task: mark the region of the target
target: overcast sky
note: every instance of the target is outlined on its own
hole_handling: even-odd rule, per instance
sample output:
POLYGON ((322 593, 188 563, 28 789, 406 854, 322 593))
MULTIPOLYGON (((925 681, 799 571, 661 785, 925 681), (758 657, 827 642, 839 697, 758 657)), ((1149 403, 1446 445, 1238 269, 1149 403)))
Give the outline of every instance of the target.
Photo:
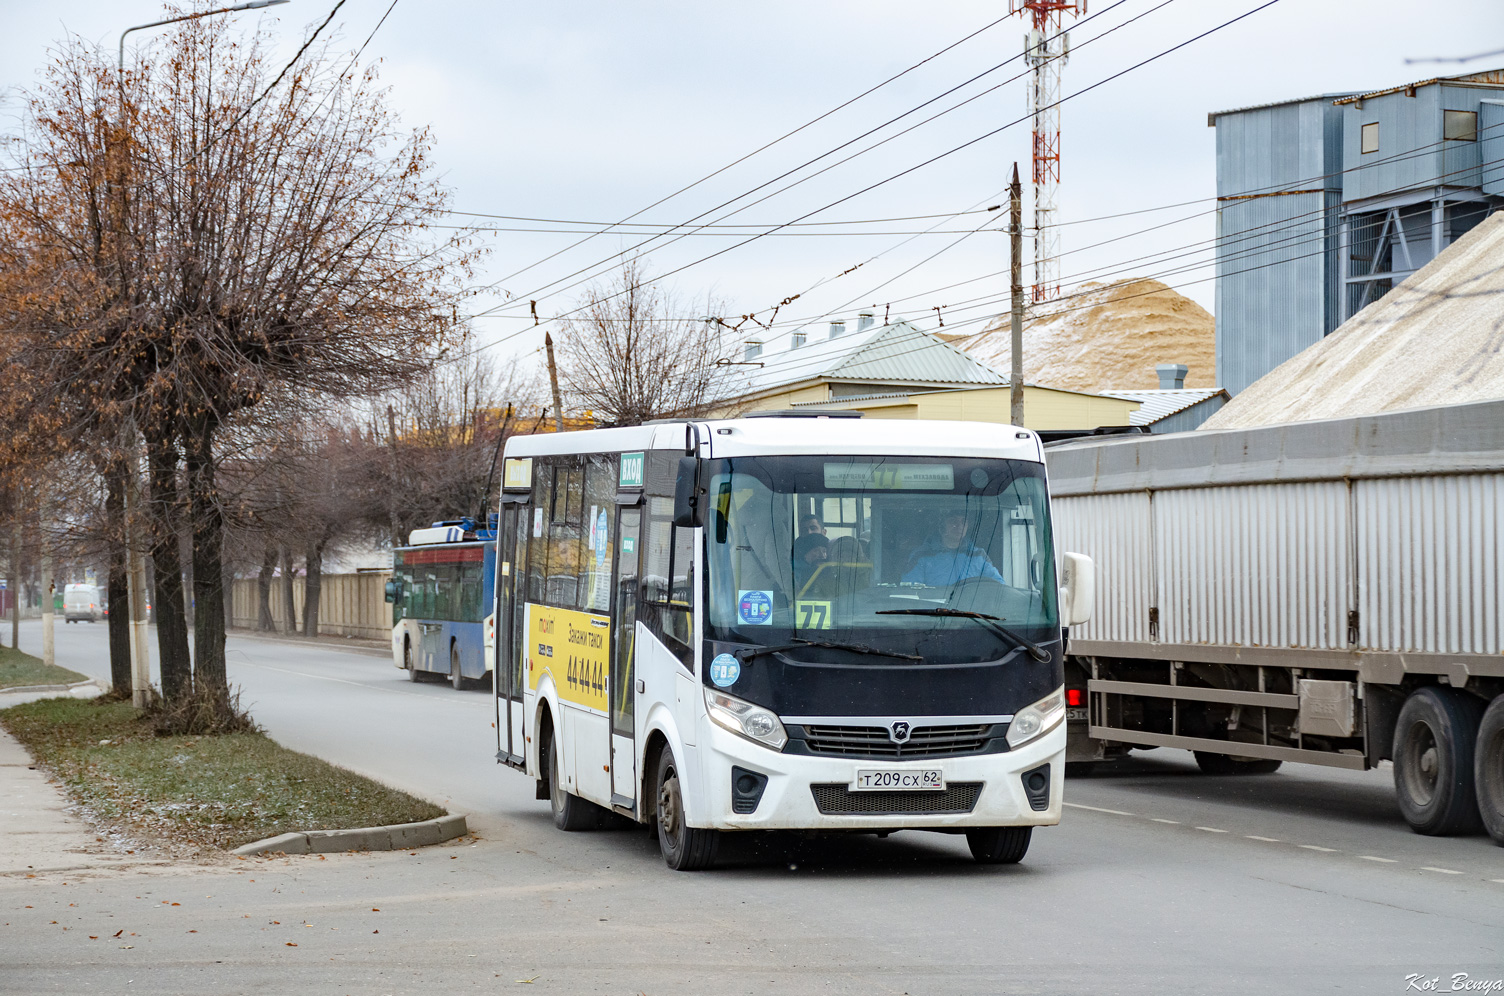
MULTIPOLYGON (((436 161, 458 211, 592 222, 615 222, 732 162, 1003 16, 1005 3, 763 0, 757 3, 398 2, 367 49, 406 125, 434 127, 436 161)), ((1405 65, 1405 57, 1460 56, 1504 46, 1504 6, 1496 0, 1459 0, 1440 9, 1398 0, 1283 0, 1063 105, 1061 211, 1064 282, 1099 276, 1152 276, 1209 260, 1205 242, 1213 236, 1214 136, 1207 112, 1333 91, 1364 90, 1504 64, 1502 57, 1455 65, 1405 65), (1111 220, 1088 220, 1188 201, 1185 207, 1111 220)), ((1005 308, 990 302, 966 311, 967 301, 1006 294, 1007 243, 1004 234, 908 236, 939 221, 946 231, 974 228, 986 215, 856 226, 855 221, 956 212, 997 203, 1015 159, 1028 179, 1027 79, 1019 78, 951 113, 723 221, 777 225, 824 207, 1013 121, 1003 132, 805 219, 842 222, 768 237, 695 263, 746 238, 704 234, 647 246, 651 271, 685 270, 666 279, 690 314, 710 295, 725 315, 768 312, 783 298, 802 293, 777 319, 823 323, 869 305, 934 326, 934 306, 948 306, 947 328, 1005 308)), ((694 218, 1019 54, 1025 28, 1013 17, 761 154, 642 214, 637 220, 667 226, 694 218)), ((542 341, 527 315, 530 298, 544 317, 567 311, 583 289, 572 284, 647 236, 611 233, 542 261, 584 237, 553 232, 494 232, 476 284, 497 286, 476 298, 474 312, 502 306, 475 324, 498 355, 530 355, 542 341)), ((1258 6, 1263 0, 1131 0, 1091 0, 1094 19, 1075 28, 1062 91, 1068 96, 1258 6)), ((122 29, 164 15, 147 0, 4 0, 5 31, 0 33, 0 128, 14 131, 17 89, 33 86, 51 45, 71 32, 113 51, 122 29)), ((275 29, 285 61, 335 0, 294 0, 272 10, 235 14, 249 29, 259 17, 275 29)), ((1018 58, 966 88, 755 195, 763 195, 1025 70, 1018 58)), ((392 0, 346 0, 335 23, 346 51, 360 46, 392 0)), ((1211 310, 1210 270, 1203 266, 1163 278, 1211 310)), ((556 228, 559 224, 459 217, 454 221, 515 228, 556 228)), ((150 45, 159 34, 136 32, 130 46, 150 45)))

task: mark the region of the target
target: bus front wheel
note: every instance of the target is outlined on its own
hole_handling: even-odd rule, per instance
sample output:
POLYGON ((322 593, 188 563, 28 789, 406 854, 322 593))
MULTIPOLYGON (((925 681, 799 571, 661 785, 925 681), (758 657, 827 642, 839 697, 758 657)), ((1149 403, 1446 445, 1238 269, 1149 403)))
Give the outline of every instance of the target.
POLYGON ((412 647, 410 639, 404 637, 403 652, 403 661, 407 674, 409 680, 416 683, 422 681, 422 674, 415 666, 412 647))
POLYGON ((981 864, 1015 864, 1022 860, 1028 849, 1032 834, 1032 826, 1017 827, 995 827, 973 828, 966 832, 967 843, 975 861, 981 864))
POLYGON ((719 840, 716 830, 688 827, 685 817, 680 780, 672 750, 665 746, 659 756, 657 771, 656 816, 657 832, 660 849, 668 866, 677 871, 699 870, 710 866, 714 860, 719 840))

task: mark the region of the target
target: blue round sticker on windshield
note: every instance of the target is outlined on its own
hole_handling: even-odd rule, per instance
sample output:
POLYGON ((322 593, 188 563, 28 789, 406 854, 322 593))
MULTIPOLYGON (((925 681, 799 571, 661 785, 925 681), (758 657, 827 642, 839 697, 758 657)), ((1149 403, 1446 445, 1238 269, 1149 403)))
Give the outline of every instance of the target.
POLYGON ((734 655, 723 653, 716 656, 710 664, 710 678, 716 686, 724 688, 732 685, 738 680, 741 668, 740 663, 734 655))

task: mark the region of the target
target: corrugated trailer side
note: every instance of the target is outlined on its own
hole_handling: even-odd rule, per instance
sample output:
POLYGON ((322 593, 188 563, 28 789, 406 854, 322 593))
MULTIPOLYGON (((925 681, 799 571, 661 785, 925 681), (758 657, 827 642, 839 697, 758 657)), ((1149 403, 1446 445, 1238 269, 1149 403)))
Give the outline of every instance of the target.
POLYGON ((1221 773, 1271 771, 1285 760, 1363 769, 1392 758, 1401 808, 1418 831, 1449 834, 1483 822, 1504 843, 1504 492, 1504 402, 1483 403, 1273 427, 1064 442, 1047 450, 1058 546, 1092 556, 1098 571, 1098 607, 1092 621, 1072 631, 1066 682, 1086 703, 1072 711, 1070 761, 1109 759, 1137 746, 1193 749, 1202 768, 1221 773))

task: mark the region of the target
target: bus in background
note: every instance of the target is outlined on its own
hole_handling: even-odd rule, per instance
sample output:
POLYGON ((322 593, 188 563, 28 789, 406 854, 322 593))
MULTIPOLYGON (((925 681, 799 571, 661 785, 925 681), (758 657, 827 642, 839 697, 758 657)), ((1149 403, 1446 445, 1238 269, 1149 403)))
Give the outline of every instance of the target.
POLYGON ((1059 588, 1041 444, 1035 433, 986 423, 881 421, 776 413, 782 415, 526 436, 509 439, 504 457, 494 627, 486 648, 494 660, 498 760, 531 774, 561 830, 589 830, 610 811, 654 826, 666 863, 681 870, 707 867, 724 831, 791 830, 882 834, 908 828, 964 834, 977 862, 1013 863, 1025 856, 1033 827, 1059 823, 1065 745, 1062 625, 1083 621, 1091 609, 1091 560, 1065 553, 1059 588))
POLYGON ((411 681, 421 681, 435 675, 447 677, 456 690, 487 677, 491 664, 483 649, 487 612, 494 599, 496 548, 494 528, 481 530, 471 518, 433 523, 432 527, 411 531, 408 545, 393 551, 393 575, 386 587, 386 600, 393 604, 392 646, 395 666, 406 670, 411 681))

